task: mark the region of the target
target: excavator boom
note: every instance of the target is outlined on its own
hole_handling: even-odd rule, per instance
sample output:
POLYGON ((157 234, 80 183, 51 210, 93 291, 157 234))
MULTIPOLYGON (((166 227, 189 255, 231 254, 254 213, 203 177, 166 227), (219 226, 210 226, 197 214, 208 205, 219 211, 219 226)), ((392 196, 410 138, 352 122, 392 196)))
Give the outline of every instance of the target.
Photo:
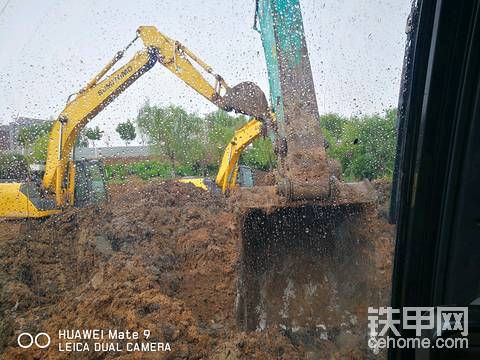
POLYGON ((149 69, 153 66, 156 60, 151 52, 145 50, 139 52, 127 63, 103 80, 90 86, 76 95, 66 106, 52 126, 48 148, 43 184, 43 188, 57 195, 56 203, 63 206, 63 196, 62 189, 68 161, 79 134, 86 124, 102 110, 117 96, 149 69))
POLYGON ((329 290, 329 285, 346 283, 360 295, 362 290, 357 285, 333 270, 335 264, 349 264, 343 253, 356 253, 355 247, 358 241, 353 235, 353 227, 375 201, 375 193, 370 182, 347 183, 340 181, 341 175, 333 159, 328 159, 318 111, 312 72, 308 53, 299 0, 257 0, 255 23, 263 45, 269 79, 271 108, 275 118, 274 128, 270 128, 269 135, 273 135, 277 161, 274 186, 258 186, 239 189, 236 194, 239 211, 237 218, 241 231, 241 257, 236 302, 238 324, 248 330, 259 330, 276 323, 292 334, 298 331, 303 337, 318 330, 318 324, 325 321, 325 299, 334 299, 336 289, 329 290), (334 279, 327 278, 331 273, 334 279))
POLYGON ((238 161, 243 150, 256 139, 261 136, 264 131, 264 123, 256 119, 252 119, 240 128, 236 130, 234 136, 225 149, 216 178, 216 183, 221 189, 223 193, 235 188, 238 168, 238 161))

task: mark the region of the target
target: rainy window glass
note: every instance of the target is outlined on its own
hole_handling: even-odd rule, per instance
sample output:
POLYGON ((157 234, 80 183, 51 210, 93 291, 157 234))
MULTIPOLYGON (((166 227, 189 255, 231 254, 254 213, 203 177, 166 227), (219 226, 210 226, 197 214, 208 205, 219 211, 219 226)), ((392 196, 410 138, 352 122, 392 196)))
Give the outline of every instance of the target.
POLYGON ((311 359, 385 357, 385 352, 375 353, 367 346, 367 308, 389 305, 396 226, 388 222, 397 137, 397 110, 406 39, 405 27, 412 3, 404 0, 375 1, 305 0, 195 1, 1 1, 0 6, 0 235, 0 358, 60 358, 73 354, 84 359, 146 357, 172 359, 311 359))

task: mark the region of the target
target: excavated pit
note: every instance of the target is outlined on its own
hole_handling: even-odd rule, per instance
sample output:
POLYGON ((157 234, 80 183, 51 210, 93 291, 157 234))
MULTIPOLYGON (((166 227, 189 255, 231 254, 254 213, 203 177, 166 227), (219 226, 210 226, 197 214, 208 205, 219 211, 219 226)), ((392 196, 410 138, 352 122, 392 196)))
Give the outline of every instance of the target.
POLYGON ((241 247, 241 263, 237 287, 236 307, 238 325, 247 330, 263 330, 271 326, 278 326, 288 332, 301 334, 303 338, 307 333, 314 339, 332 340, 341 333, 347 331, 353 333, 362 328, 368 302, 370 282, 374 273, 374 262, 368 254, 373 253, 371 243, 367 237, 361 235, 361 228, 369 212, 360 206, 345 205, 332 207, 308 206, 282 208, 270 213, 257 209, 248 210, 240 220, 243 225, 241 247))

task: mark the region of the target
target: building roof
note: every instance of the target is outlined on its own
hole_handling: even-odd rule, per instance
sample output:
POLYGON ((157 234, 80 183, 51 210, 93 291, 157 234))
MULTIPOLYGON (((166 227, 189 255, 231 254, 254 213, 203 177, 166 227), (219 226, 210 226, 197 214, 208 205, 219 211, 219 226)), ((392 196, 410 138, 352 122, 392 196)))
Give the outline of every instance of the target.
POLYGON ((48 120, 35 118, 23 117, 17 117, 13 122, 13 124, 16 124, 22 126, 26 126, 36 124, 41 124, 46 122, 50 120, 48 120))

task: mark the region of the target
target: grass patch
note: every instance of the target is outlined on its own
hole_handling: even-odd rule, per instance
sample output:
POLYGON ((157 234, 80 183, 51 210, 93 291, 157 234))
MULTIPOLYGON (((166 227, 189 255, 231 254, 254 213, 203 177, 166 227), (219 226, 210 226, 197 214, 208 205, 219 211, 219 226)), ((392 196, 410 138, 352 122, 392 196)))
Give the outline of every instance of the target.
POLYGON ((153 178, 170 179, 186 176, 195 176, 200 175, 191 166, 185 165, 179 165, 175 167, 172 164, 164 163, 154 160, 149 160, 128 164, 110 164, 105 166, 106 176, 108 182, 122 182, 129 176, 133 175, 137 176, 143 180, 148 180, 153 178))

